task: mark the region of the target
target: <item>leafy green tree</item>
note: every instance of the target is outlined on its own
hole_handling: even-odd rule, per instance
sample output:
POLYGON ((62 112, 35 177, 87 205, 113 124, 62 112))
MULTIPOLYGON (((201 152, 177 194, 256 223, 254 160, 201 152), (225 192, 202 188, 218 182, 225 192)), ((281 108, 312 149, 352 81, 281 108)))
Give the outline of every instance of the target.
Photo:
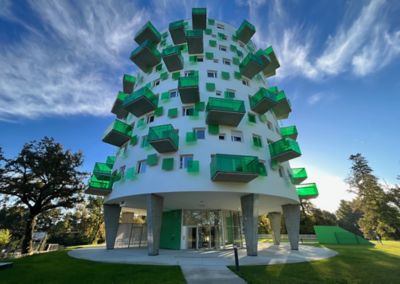
POLYGON ((336 212, 336 216, 338 221, 338 225, 343 228, 358 235, 362 235, 362 232, 360 230, 358 223, 361 217, 362 217, 362 213, 359 208, 359 207, 353 199, 353 201, 349 201, 341 200, 340 203, 339 207, 336 212))
POLYGON ((0 168, 0 193, 12 196, 15 201, 14 205, 22 205, 26 206, 28 213, 21 250, 23 254, 32 252, 32 235, 36 225, 38 215, 44 212, 57 208, 71 208, 82 199, 81 194, 85 186, 82 181, 86 174, 77 169, 83 164, 82 153, 73 153, 68 150, 64 150, 62 145, 58 143, 52 138, 45 137, 40 141, 34 141, 25 144, 16 158, 12 159, 7 159, 1 153, 0 168))
POLYGON ((313 203, 308 200, 302 200, 301 203, 300 227, 300 234, 314 234, 314 225, 337 225, 336 216, 328 211, 322 210, 316 207, 313 203))

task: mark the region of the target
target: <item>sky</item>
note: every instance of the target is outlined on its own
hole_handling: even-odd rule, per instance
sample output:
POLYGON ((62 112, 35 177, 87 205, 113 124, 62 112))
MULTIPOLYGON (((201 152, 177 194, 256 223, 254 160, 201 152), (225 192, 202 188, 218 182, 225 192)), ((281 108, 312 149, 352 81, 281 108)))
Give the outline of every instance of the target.
POLYGON ((116 148, 101 141, 103 132, 113 120, 110 110, 116 95, 121 88, 122 74, 135 74, 137 68, 129 59, 129 54, 136 46, 133 39, 135 33, 148 19, 161 31, 167 29, 169 22, 189 18, 193 7, 207 7, 208 17, 220 20, 238 27, 244 18, 256 26, 257 33, 252 37, 258 47, 273 46, 281 65, 276 76, 269 79, 270 84, 283 89, 291 101, 293 112, 281 125, 295 124, 299 131, 298 139, 303 156, 291 161, 293 167, 307 167, 310 182, 316 181, 321 195, 313 201, 320 208, 334 212, 341 199, 352 199, 345 181, 351 165, 348 156, 360 152, 365 156, 381 181, 389 185, 399 182, 396 178, 400 173, 400 110, 400 2, 395 0, 361 0, 347 1, 315 0, 303 1, 295 0, 177 1, 173 0, 133 1, 43 1, 0 0, 0 144, 7 157, 15 157, 25 142, 50 136, 74 151, 82 150, 85 158, 83 169, 90 172, 95 162, 104 160, 106 155, 114 154, 116 148))

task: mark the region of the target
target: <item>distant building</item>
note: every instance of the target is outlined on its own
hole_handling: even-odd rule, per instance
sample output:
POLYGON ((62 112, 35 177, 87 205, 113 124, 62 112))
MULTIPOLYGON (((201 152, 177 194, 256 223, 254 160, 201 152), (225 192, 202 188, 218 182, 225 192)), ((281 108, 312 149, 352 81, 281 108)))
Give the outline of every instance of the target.
POLYGON ((135 76, 123 75, 123 90, 118 94, 112 110, 116 118, 104 135, 103 141, 119 148, 115 156, 108 157, 105 163, 96 163, 87 193, 105 196, 104 212, 105 216, 107 248, 114 248, 121 211, 136 214, 145 214, 145 240, 150 255, 157 255, 159 248, 179 249, 226 248, 233 245, 246 245, 248 255, 257 255, 257 227, 259 214, 268 214, 274 232, 275 242, 279 244, 281 217, 283 213, 292 248, 297 250, 300 218, 299 198, 311 198, 319 195, 315 184, 300 184, 307 176, 304 168, 291 169, 288 161, 301 155, 295 126, 280 126, 280 121, 286 119, 292 110, 285 93, 277 87, 269 85, 266 78, 273 76, 280 65, 272 48, 257 49, 251 38, 255 32, 254 26, 245 20, 239 28, 207 17, 206 8, 193 8, 191 20, 182 20, 170 23, 168 30, 161 33, 148 21, 134 37, 139 46, 133 50, 130 58, 140 70, 135 76))

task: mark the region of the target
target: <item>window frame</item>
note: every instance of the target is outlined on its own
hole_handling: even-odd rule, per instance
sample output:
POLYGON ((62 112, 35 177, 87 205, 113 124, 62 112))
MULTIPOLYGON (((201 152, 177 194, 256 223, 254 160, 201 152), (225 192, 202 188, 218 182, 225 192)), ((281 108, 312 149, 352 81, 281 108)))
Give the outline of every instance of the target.
POLYGON ((231 130, 231 141, 234 142, 238 142, 242 143, 243 141, 243 132, 239 130, 231 130), (234 134, 239 134, 237 135, 234 134))
POLYGON ((188 168, 187 161, 193 161, 194 159, 194 155, 192 154, 183 154, 179 156, 179 169, 186 169, 188 168), (191 158, 188 160, 186 160, 186 158, 191 158))

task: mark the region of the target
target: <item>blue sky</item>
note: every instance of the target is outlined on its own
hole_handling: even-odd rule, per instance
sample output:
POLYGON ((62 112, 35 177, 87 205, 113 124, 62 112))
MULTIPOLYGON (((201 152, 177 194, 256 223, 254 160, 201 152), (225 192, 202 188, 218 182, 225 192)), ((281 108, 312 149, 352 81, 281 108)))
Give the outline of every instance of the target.
POLYGON ((251 1, 22 1, 0 1, 0 144, 7 156, 15 156, 24 142, 51 135, 68 148, 84 151, 85 157, 84 169, 90 171, 95 161, 102 161, 106 155, 114 153, 115 148, 101 142, 102 133, 113 119, 110 110, 115 96, 121 88, 121 78, 124 73, 135 73, 136 67, 129 59, 129 53, 135 46, 133 39, 135 32, 149 19, 160 30, 166 29, 170 21, 191 17, 191 7, 207 7, 209 17, 221 20, 236 26, 245 18, 255 25, 257 30, 254 40, 259 47, 273 46, 281 65, 277 75, 269 81, 285 91, 292 103, 293 112, 284 125, 296 124, 300 133, 298 140, 304 156, 293 161, 294 166, 307 166, 310 178, 319 184, 320 196, 315 202, 318 206, 331 211, 335 210, 340 198, 351 198, 343 181, 348 174, 350 165, 348 158, 350 154, 360 152, 366 156, 379 178, 389 184, 396 183, 396 176, 400 174, 399 120, 400 91, 400 2, 395 0, 349 1, 331 0, 289 1, 255 0, 251 1))

